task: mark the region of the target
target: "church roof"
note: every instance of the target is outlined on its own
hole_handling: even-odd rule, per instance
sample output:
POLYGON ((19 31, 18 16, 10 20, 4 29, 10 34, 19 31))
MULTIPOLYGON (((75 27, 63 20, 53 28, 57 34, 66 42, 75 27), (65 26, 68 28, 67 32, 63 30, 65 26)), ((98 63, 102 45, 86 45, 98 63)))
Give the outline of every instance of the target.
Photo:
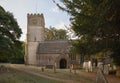
POLYGON ((51 53, 55 53, 53 54, 58 53, 69 53, 70 47, 71 49, 71 45, 68 41, 64 41, 63 40, 59 41, 46 41, 42 43, 39 43, 37 50, 37 54, 48 53, 46 54, 51 53))

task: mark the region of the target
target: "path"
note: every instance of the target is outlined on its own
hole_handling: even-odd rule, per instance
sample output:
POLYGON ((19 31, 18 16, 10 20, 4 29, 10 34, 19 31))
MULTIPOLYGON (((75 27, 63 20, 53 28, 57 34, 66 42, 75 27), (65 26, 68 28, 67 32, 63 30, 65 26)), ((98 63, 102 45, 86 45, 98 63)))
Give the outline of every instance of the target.
MULTIPOLYGON (((34 71, 29 70, 30 68, 35 68, 36 69, 36 68, 38 69, 37 67, 33 67, 33 66, 27 66, 26 68, 24 65, 12 65, 11 63, 10 67, 14 68, 15 69, 19 70, 19 71, 27 72, 27 73, 33 74, 33 75, 36 75, 44 78, 47 78, 52 80, 60 81, 65 83, 74 83, 74 82, 72 82, 72 80, 64 80, 64 79, 59 79, 59 78, 51 77, 46 75, 43 75, 43 74, 38 73, 34 71), (29 69, 28 69, 29 68, 29 69)), ((39 69, 41 69, 39 68, 39 69)))

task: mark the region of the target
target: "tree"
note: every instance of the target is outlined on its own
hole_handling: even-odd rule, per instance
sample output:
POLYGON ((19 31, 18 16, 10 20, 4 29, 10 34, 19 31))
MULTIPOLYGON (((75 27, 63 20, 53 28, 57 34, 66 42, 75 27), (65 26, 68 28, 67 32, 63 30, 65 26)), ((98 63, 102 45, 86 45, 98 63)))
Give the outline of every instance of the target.
POLYGON ((47 28, 45 29, 46 33, 46 40, 64 40, 68 39, 66 30, 62 29, 57 29, 53 27, 48 28, 50 29, 47 28))
POLYGON ((13 48, 14 51, 12 55, 7 57, 9 57, 9 62, 14 63, 24 63, 24 59, 25 49, 25 42, 20 41, 18 42, 17 42, 15 46, 13 48))
MULTIPOLYGON (((72 28, 75 32, 77 36, 82 37, 82 39, 85 41, 82 43, 78 43, 78 46, 82 44, 84 45, 85 49, 87 49, 86 54, 90 53, 93 54, 98 52, 101 51, 105 52, 109 50, 113 53, 111 57, 112 57, 116 65, 120 65, 120 59, 119 61, 120 55, 119 57, 120 51, 120 11, 120 1, 118 0, 61 0, 65 7, 62 7, 58 4, 57 3, 58 7, 67 12, 71 15, 71 26, 72 28), (86 46, 87 43, 87 48, 86 46), (94 50, 91 50, 92 49, 94 50)), ((83 52, 80 50, 79 50, 79 51, 83 52)), ((81 49, 83 48, 78 48, 81 49)))
POLYGON ((21 29, 20 29, 16 20, 12 14, 13 13, 7 12, 0 6, 0 60, 4 62, 8 62, 10 59, 12 57, 18 54, 19 54, 20 49, 18 48, 20 48, 22 44, 19 40, 20 37, 22 33, 21 29), (17 54, 15 53, 18 52, 17 54))

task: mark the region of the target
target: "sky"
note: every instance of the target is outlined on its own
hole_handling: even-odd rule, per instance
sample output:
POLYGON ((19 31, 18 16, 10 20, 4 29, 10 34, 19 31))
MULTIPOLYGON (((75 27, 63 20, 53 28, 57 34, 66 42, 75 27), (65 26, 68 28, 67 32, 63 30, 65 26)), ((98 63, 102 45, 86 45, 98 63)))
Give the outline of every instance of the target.
MULTIPOLYGON (((20 39, 20 40, 25 41, 26 37, 27 27, 27 16, 28 12, 29 14, 34 13, 32 14, 37 13, 41 13, 39 14, 43 13, 44 14, 45 22, 45 27, 49 28, 51 26, 58 28, 65 28, 65 26, 69 26, 70 22, 69 21, 70 16, 65 12, 60 10, 52 0, 0 0, 0 4, 5 10, 10 12, 13 13, 14 16, 17 20, 18 24, 22 30, 23 33, 20 39)), ((63 4, 58 1, 60 0, 54 0, 57 2, 61 4, 61 5, 63 4)))

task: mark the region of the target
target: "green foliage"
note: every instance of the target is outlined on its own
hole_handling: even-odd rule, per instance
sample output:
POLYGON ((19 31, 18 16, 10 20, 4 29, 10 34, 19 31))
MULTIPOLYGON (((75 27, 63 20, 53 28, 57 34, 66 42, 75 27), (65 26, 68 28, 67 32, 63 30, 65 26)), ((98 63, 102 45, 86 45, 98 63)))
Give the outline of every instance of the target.
POLYGON ((0 61, 5 62, 11 62, 11 60, 13 57, 17 57, 22 55, 24 54, 21 54, 22 47, 21 49, 21 47, 22 43, 18 40, 20 37, 22 33, 21 29, 20 29, 16 20, 12 14, 13 13, 7 12, 0 6, 0 61))
POLYGON ((72 28, 75 32, 77 36, 82 37, 82 41, 85 41, 81 43, 82 42, 77 43, 75 49, 76 47, 79 51, 79 53, 81 53, 85 55, 89 54, 94 54, 101 51, 105 51, 104 52, 109 50, 114 54, 110 57, 112 57, 115 63, 115 64, 120 65, 120 60, 119 56, 120 48, 120 11, 120 0, 61 0, 61 1, 65 6, 65 8, 62 7, 58 4, 56 4, 60 6, 58 7, 67 12, 71 15, 71 26, 72 28), (84 47, 84 51, 83 49, 84 47))
POLYGON ((9 56, 9 62, 14 63, 24 63, 24 59, 25 49, 25 42, 16 42, 16 44, 13 48, 12 50, 14 50, 14 51, 11 56, 10 58, 9 56))
POLYGON ((63 40, 68 39, 66 30, 62 29, 57 29, 53 27, 48 28, 50 29, 47 28, 45 29, 46 33, 46 40, 63 40))

